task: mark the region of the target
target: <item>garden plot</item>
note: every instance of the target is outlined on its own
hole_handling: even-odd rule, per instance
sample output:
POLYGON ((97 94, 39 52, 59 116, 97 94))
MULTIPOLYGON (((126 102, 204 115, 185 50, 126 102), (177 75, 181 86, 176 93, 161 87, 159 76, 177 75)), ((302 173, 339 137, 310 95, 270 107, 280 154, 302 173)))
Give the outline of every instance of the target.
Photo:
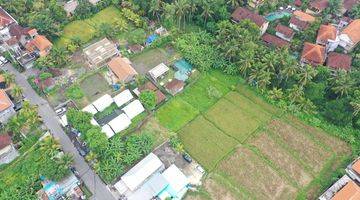
POLYGON ((314 172, 319 172, 325 163, 327 158, 331 157, 331 152, 326 150, 317 144, 303 133, 303 132, 288 124, 282 121, 278 120, 274 120, 269 123, 269 128, 271 131, 273 136, 278 139, 292 150, 307 164, 311 167, 314 172))
POLYGON ((265 133, 261 133, 251 144, 253 145, 268 159, 282 170, 290 179, 298 184, 298 185, 303 187, 310 183, 312 179, 312 175, 304 170, 304 167, 293 157, 284 149, 280 146, 270 137, 265 133))
POLYGON ((287 180, 282 177, 273 169, 253 152, 250 150, 243 147, 239 147, 236 152, 227 159, 226 159, 219 165, 218 173, 225 177, 233 183, 232 187, 240 186, 245 188, 254 198, 259 199, 268 199, 266 200, 275 199, 282 199, 286 200, 291 199, 295 199, 296 195, 296 190, 287 180))
POLYGON ((186 150, 203 166, 209 171, 215 168, 216 164, 233 149, 236 145, 237 141, 226 135, 212 124, 205 119, 201 116, 200 116, 194 120, 184 127, 179 133, 180 138, 184 144, 186 150))
POLYGON ((105 79, 101 74, 97 73, 96 74, 89 76, 80 82, 80 86, 85 95, 85 96, 89 103, 108 93, 111 92, 111 88, 105 79))
POLYGON ((232 103, 226 99, 222 98, 212 107, 209 110, 204 117, 216 125, 215 126, 229 135, 241 142, 245 141, 247 137, 267 120, 258 116, 254 116, 253 114, 247 112, 238 106, 232 103))
POLYGON ((160 124, 169 129, 173 131, 177 131, 182 127, 188 123, 193 119, 199 114, 198 110, 197 110, 188 103, 180 98, 175 97, 165 105, 161 107, 158 110, 156 114, 156 118, 159 120, 160 124))

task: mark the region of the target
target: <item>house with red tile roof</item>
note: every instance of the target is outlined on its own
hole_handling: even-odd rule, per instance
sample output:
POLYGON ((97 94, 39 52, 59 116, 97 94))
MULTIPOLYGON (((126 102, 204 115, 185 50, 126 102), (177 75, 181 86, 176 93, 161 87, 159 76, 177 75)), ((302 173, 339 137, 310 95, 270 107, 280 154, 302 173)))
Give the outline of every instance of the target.
POLYGON ((359 157, 352 162, 352 163, 347 166, 346 171, 346 172, 349 176, 351 178, 359 183, 360 183, 360 157, 359 157))
POLYGON ((313 66, 322 65, 325 61, 326 56, 325 51, 325 47, 324 47, 320 45, 314 44, 307 42, 305 42, 301 56, 301 58, 300 62, 303 64, 309 64, 313 66))
POLYGON ((360 19, 355 19, 357 20, 352 21, 341 33, 339 37, 340 41, 339 45, 345 49, 347 51, 351 51, 360 41, 360 19))
POLYGON ((263 35, 266 31, 270 22, 266 21, 264 17, 255 13, 254 13, 246 8, 240 7, 239 7, 232 13, 231 17, 233 22, 237 23, 243 20, 247 19, 253 22, 259 27, 261 35, 263 35))
POLYGON ((341 188, 331 199, 334 200, 356 200, 360 199, 360 186, 358 185, 353 181, 349 181, 346 185, 341 188))
POLYGON ((337 37, 337 31, 335 27, 331 25, 321 25, 318 31, 316 42, 317 44, 324 45, 328 45, 326 44, 330 41, 335 41, 337 37))
POLYGON ((359 0, 343 0, 342 3, 342 8, 341 10, 342 14, 343 14, 349 11, 355 6, 356 6, 356 4, 360 3, 359 0))
POLYGON ((292 39, 295 33, 292 29, 286 26, 279 24, 278 24, 275 29, 276 33, 276 36, 280 37, 282 39, 290 42, 292 39))
POLYGON ((311 2, 310 1, 309 8, 305 11, 312 14, 319 14, 325 9, 329 6, 329 1, 327 0, 316 0, 311 2))
POLYGON ((289 21, 289 27, 297 31, 301 31, 306 29, 308 28, 310 24, 309 23, 305 21, 301 21, 300 19, 295 16, 292 16, 289 21))
POLYGON ((138 74, 134 68, 132 67, 131 62, 129 59, 118 56, 119 57, 115 57, 110 60, 107 65, 112 75, 114 82, 128 83, 134 80, 136 75, 138 75, 138 74))
POLYGON ((16 114, 15 110, 14 109, 14 105, 5 91, 6 90, 0 89, 0 122, 2 123, 6 123, 10 117, 11 117, 16 114))
POLYGON ((334 70, 341 70, 341 69, 346 71, 350 71, 351 67, 351 60, 352 60, 351 56, 344 54, 334 52, 330 52, 328 55, 326 63, 326 67, 327 66, 334 70))
POLYGON ((266 33, 261 37, 261 38, 264 43, 268 46, 273 46, 279 48, 283 47, 290 46, 290 43, 287 41, 273 35, 266 33))
POLYGON ((168 92, 174 96, 178 93, 183 90, 185 85, 184 81, 179 80, 175 79, 174 79, 169 82, 165 84, 165 87, 168 92))

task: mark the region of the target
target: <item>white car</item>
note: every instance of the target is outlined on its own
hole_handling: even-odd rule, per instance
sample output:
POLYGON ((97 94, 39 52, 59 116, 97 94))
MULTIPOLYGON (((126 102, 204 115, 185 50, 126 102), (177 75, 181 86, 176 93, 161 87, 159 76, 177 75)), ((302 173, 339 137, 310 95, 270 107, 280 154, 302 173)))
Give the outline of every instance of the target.
POLYGON ((8 61, 5 57, 1 56, 0 57, 0 65, 2 66, 8 62, 8 61))
POLYGON ((61 107, 63 108, 60 108, 56 110, 55 111, 57 115, 61 115, 65 113, 66 112, 66 108, 65 107, 61 107))

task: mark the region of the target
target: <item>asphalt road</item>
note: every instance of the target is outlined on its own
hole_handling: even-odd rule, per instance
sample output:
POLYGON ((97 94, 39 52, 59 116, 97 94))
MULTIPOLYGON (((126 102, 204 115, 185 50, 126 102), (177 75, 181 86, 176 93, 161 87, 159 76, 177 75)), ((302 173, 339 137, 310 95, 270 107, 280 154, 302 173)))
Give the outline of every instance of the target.
POLYGON ((57 115, 50 106, 46 100, 45 100, 36 93, 29 84, 25 76, 12 67, 12 65, 8 63, 3 67, 15 75, 15 80, 17 84, 23 88, 23 94, 30 103, 34 105, 38 105, 39 109, 39 114, 42 118, 43 121, 46 126, 56 138, 58 138, 62 146, 63 151, 72 154, 74 158, 74 165, 76 169, 80 174, 81 178, 84 182, 87 187, 92 193, 93 195, 91 199, 98 200, 116 200, 106 186, 95 172, 93 172, 89 165, 85 162, 84 158, 80 156, 78 152, 73 145, 71 141, 61 127, 58 121, 57 115))

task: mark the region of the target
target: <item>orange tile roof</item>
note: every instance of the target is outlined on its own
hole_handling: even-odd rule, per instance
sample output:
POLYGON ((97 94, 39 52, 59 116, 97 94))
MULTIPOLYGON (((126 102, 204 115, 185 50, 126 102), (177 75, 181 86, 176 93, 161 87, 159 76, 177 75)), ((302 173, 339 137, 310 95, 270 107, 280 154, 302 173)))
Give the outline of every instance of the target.
POLYGON ((40 52, 41 57, 42 56, 45 55, 47 51, 46 51, 47 49, 52 47, 52 44, 45 36, 41 35, 36 35, 34 39, 33 38, 33 43, 40 52))
POLYGON ((7 109, 11 106, 12 106, 12 103, 8 96, 4 90, 0 89, 0 112, 1 112, 7 109))
POLYGON ((138 74, 132 66, 123 58, 119 57, 114 57, 108 64, 109 68, 110 68, 120 81, 125 81, 129 76, 133 76, 138 74))
POLYGON ((353 162, 352 168, 353 170, 359 174, 360 174, 360 159, 358 159, 354 164, 353 162))
POLYGON ((315 17, 314 17, 311 15, 301 11, 296 10, 298 11, 296 11, 292 14, 302 21, 309 22, 310 22, 310 23, 315 21, 315 17))
POLYGON ((353 181, 349 181, 346 185, 333 196, 332 200, 359 200, 360 198, 360 187, 353 181))
POLYGON ((357 19, 355 20, 348 25, 342 32, 342 34, 347 34, 349 37, 355 44, 359 42, 360 40, 360 19, 357 19))
POLYGON ((331 25, 321 25, 319 29, 317 37, 317 41, 319 41, 325 43, 329 40, 335 40, 337 35, 337 31, 335 27, 331 25))
POLYGON ((323 64, 325 60, 325 49, 323 46, 305 42, 301 57, 301 59, 307 60, 306 61, 313 65, 323 64))

